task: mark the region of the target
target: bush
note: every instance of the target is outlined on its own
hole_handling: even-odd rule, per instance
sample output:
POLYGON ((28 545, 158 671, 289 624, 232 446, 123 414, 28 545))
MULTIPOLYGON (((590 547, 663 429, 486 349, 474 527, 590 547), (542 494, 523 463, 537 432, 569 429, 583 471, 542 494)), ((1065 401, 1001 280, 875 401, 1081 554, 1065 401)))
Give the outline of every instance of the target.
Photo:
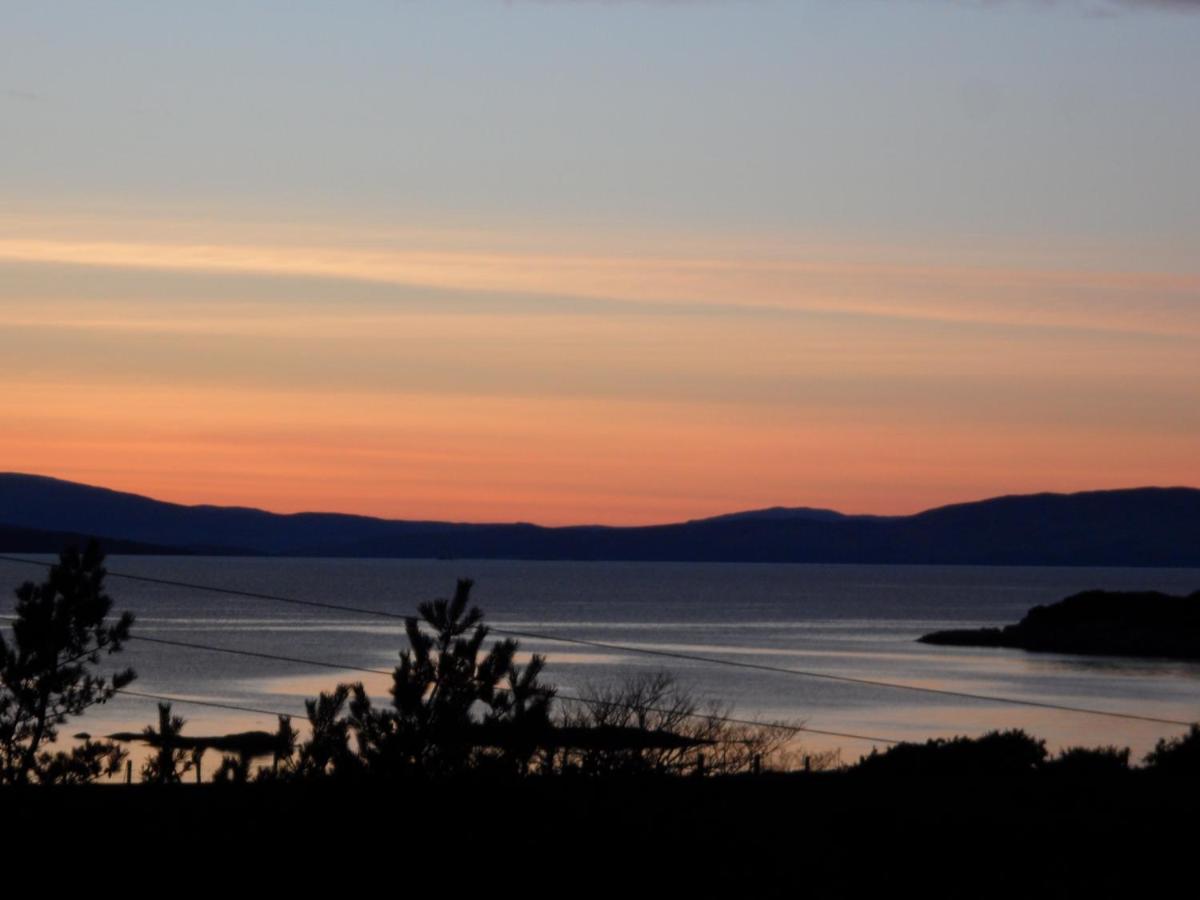
POLYGON ((624 745, 604 746, 600 741, 585 747, 564 747, 557 765, 561 770, 593 774, 682 773, 696 771, 702 754, 704 771, 711 774, 733 774, 768 767, 783 767, 785 747, 796 731, 789 725, 728 722, 730 708, 717 703, 702 704, 667 671, 641 672, 614 686, 585 688, 583 695, 587 702, 570 703, 560 719, 560 727, 567 731, 624 733, 639 732, 662 739, 659 745, 638 746, 624 745))
POLYGON ((361 684, 345 684, 306 703, 312 736, 300 747, 297 760, 283 767, 303 777, 366 775, 389 777, 412 774, 445 775, 484 769, 520 774, 529 770, 550 726, 549 707, 555 690, 538 682, 545 659, 535 654, 524 668, 514 662, 519 645, 513 640, 496 641, 485 654, 482 649, 488 633, 480 609, 468 605, 472 581, 459 580, 454 597, 418 605, 419 616, 405 619, 408 643, 393 674, 391 707, 376 707, 361 684))
MULTIPOLYGON (((460 580, 453 598, 420 604, 417 617, 406 618, 407 647, 393 673, 390 707, 377 707, 360 684, 342 684, 306 703, 311 736, 292 753, 295 733, 283 720, 273 768, 259 773, 260 779, 281 778, 444 776, 471 772, 513 775, 570 771, 590 774, 695 771, 702 752, 705 772, 720 774, 749 771, 783 762, 782 750, 796 732, 792 726, 727 722, 728 709, 713 703, 703 707, 666 672, 638 676, 615 687, 589 690, 587 700, 556 717, 550 714, 556 690, 539 681, 545 660, 535 653, 526 666, 516 665, 517 642, 500 640, 483 652, 488 632, 479 609, 469 605, 470 581, 460 580)), ((221 774, 233 781, 244 776, 231 763, 221 774)), ((822 765, 833 762, 833 755, 814 758, 822 765)))
POLYGON ((194 748, 190 753, 183 747, 180 739, 185 721, 181 716, 172 715, 170 703, 158 703, 159 726, 157 731, 148 725, 143 732, 143 741, 156 748, 156 752, 146 760, 141 770, 141 777, 144 782, 159 784, 177 784, 181 782, 183 775, 198 765, 203 748, 194 748))
POLYGON ((1105 747, 1089 748, 1076 747, 1064 749, 1055 757, 1044 762, 1041 766, 1042 770, 1056 775, 1075 776, 1086 776, 1109 775, 1129 772, 1130 748, 1118 748, 1114 746, 1105 747))
POLYGON ((933 739, 922 744, 905 742, 893 746, 881 753, 875 750, 851 769, 856 772, 883 775, 1013 775, 1030 773, 1043 763, 1047 753, 1044 741, 1032 737, 1021 729, 992 731, 978 738, 958 737, 950 739, 933 739))
POLYGON ((1200 725, 1193 724, 1185 735, 1169 739, 1160 739, 1153 750, 1146 755, 1144 762, 1146 768, 1152 771, 1173 774, 1182 774, 1193 775, 1200 774, 1200 725))

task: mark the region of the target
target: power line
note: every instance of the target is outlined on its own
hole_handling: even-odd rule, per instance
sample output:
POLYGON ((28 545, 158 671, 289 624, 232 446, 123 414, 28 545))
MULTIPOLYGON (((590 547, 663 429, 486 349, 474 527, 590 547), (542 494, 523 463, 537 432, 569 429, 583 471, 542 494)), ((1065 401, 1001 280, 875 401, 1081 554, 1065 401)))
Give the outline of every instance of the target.
MULTIPOLYGON (((388 676, 393 675, 392 671, 339 663, 192 642, 135 635, 130 635, 129 639, 133 640, 210 652, 256 658, 388 676)), ((894 739, 817 729, 806 726, 772 722, 765 722, 714 714, 694 712, 683 714, 688 718, 696 718, 794 733, 804 732, 880 743, 895 744, 901 742, 894 739)), ((592 706, 600 706, 667 714, 678 712, 650 706, 637 706, 623 702, 583 696, 555 693, 556 699, 592 706)))
MULTIPOLYGON (((119 689, 116 693, 135 698, 189 705, 193 705, 294 719, 302 715, 297 713, 287 713, 279 711, 213 701, 206 701, 163 694, 134 691, 127 689, 119 689)), ((780 725, 769 725, 780 730, 799 731, 829 736, 892 744, 901 743, 897 740, 826 730, 814 729, 802 726, 780 725)), ((717 717, 721 721, 749 724, 764 724, 751 721, 717 717)), ((563 699, 605 703, 584 698, 564 697, 563 699)), ((647 710, 655 711, 652 707, 647 710)))
POLYGON ((249 650, 239 649, 168 639, 158 638, 141 635, 130 635, 128 639, 131 640, 192 649, 284 662, 308 665, 339 670, 348 670, 389 676, 393 673, 388 670, 376 669, 349 664, 336 663, 249 650))
MULTIPOLYGON (((386 670, 262 652, 139 635, 130 635, 128 640, 262 659, 315 666, 343 671, 347 670, 389 676, 394 673, 386 670)), ((775 722, 766 722, 720 715, 694 712, 685 715, 689 718, 700 718, 731 724, 768 728, 772 730, 795 733, 802 732, 879 743, 896 744, 901 742, 896 739, 819 729, 798 725, 775 722)), ((556 693, 556 699, 586 705, 611 707, 665 714, 672 712, 658 707, 643 706, 639 707, 618 701, 556 693)), ((291 715, 282 713, 212 702, 189 700, 123 690, 119 693, 178 702, 275 715, 291 715)), ((0 616, 3 620, 13 618, 8 616, 0 616)))
MULTIPOLYGON (((489 631, 498 634, 678 660, 825 680, 858 685, 1043 709, 1176 726, 1189 727, 1192 722, 1128 713, 1102 710, 1010 697, 927 687, 756 663, 577 638, 488 626, 489 631)), ((133 581, 309 607, 401 620, 410 618, 402 614, 387 611, 229 588, 109 571, 108 575, 133 581)), ((51 568, 51 563, 0 554, 0 560, 51 568)))
POLYGON ((135 691, 123 688, 117 690, 116 693, 130 697, 190 705, 194 705, 250 713, 273 716, 282 716, 290 718, 302 717, 304 713, 289 713, 215 701, 208 701, 147 692, 135 691))
POLYGON ((992 702, 1162 724, 1190 726, 1191 722, 1127 713, 1086 708, 1026 699, 934 688, 762 664, 619 644, 496 628, 495 632, 513 636, 547 640, 603 649, 738 668, 798 676, 866 686, 909 691, 935 695, 992 702))

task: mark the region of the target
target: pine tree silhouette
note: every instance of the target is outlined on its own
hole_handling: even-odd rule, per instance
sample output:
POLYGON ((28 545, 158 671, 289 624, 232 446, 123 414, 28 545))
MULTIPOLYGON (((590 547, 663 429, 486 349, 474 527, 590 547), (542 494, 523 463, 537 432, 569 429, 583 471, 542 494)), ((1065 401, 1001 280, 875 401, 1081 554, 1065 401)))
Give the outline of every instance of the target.
POLYGON ((93 669, 104 655, 120 652, 132 626, 133 616, 125 612, 114 621, 107 619, 113 603, 103 587, 106 572, 98 545, 93 540, 82 554, 74 547, 63 552, 43 583, 24 582, 16 591, 17 600, 11 642, 0 632, 0 784, 36 781, 88 781, 120 765, 122 753, 115 745, 89 741, 69 752, 44 753, 42 747, 55 741, 58 726, 96 704, 104 703, 136 677, 131 668, 108 676, 95 674, 93 669))
POLYGON ((459 579, 453 598, 420 603, 417 616, 405 619, 408 649, 402 651, 393 676, 391 709, 376 709, 360 684, 352 686, 351 720, 362 761, 372 773, 390 775, 406 773, 452 774, 489 760, 519 770, 526 768, 536 749, 538 737, 549 727, 549 706, 555 690, 538 682, 545 660, 536 654, 523 669, 513 662, 519 645, 513 640, 496 641, 481 659, 488 632, 480 608, 468 605, 473 581, 459 579))
POLYGON ((147 726, 144 732, 145 741, 156 748, 156 753, 146 760, 141 771, 142 781, 158 784, 179 784, 183 774, 192 769, 197 761, 196 757, 181 747, 179 740, 185 721, 181 716, 172 716, 170 703, 160 703, 158 707, 159 717, 159 726, 156 732, 152 726, 147 726))
POLYGON ((349 776, 362 771, 363 763, 349 747, 351 721, 343 714, 352 691, 361 689, 361 685, 339 684, 331 694, 323 692, 314 700, 305 701, 311 733, 309 740, 300 746, 298 756, 294 764, 294 773, 301 778, 311 779, 327 775, 349 776))

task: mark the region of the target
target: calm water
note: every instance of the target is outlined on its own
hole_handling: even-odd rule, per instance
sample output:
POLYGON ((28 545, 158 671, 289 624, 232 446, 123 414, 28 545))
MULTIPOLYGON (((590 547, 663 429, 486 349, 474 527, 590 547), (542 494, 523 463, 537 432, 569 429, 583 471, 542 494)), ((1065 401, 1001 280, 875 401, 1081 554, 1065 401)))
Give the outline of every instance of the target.
MULTIPOLYGON (((1102 659, 995 649, 936 648, 914 643, 918 635, 938 628, 1004 624, 1018 620, 1029 608, 1087 588, 1142 589, 1187 592, 1200 588, 1200 570, 861 566, 380 560, 311 560, 111 557, 110 570, 411 614, 418 602, 451 593, 457 577, 475 578, 474 599, 493 625, 838 674, 1187 720, 1200 719, 1200 664, 1123 659, 1102 659)), ((548 655, 547 679, 566 691, 612 681, 639 669, 668 667, 699 696, 728 702, 737 715, 784 719, 822 729, 906 739, 978 733, 993 727, 1025 727, 1055 746, 1072 743, 1129 745, 1138 755, 1174 729, 1166 726, 956 699, 525 640, 521 649, 548 655)), ((404 641, 401 622, 113 579, 109 583, 118 608, 136 613, 135 633, 390 670, 404 641)), ((140 673, 134 689, 295 713, 302 717, 303 699, 339 681, 365 678, 358 673, 135 643, 118 659, 140 673)), ((98 734, 141 727, 155 718, 153 702, 120 697, 66 727, 98 734)), ((274 727, 270 717, 180 705, 191 734, 274 727)), ((839 746, 847 759, 871 749, 868 743, 812 736, 803 741, 815 750, 839 746)), ((33 567, 0 562, 0 586, 41 576, 33 567)), ((387 677, 364 676, 373 692, 386 696, 387 677)))

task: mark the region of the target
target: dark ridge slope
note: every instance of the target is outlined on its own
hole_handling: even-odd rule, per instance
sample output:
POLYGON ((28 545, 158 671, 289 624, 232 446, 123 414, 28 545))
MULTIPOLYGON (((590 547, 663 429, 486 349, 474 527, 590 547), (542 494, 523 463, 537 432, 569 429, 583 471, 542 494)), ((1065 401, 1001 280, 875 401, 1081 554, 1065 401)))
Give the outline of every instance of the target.
POLYGON ((104 552, 110 554, 171 555, 188 552, 176 548, 99 536, 67 532, 35 530, 0 524, 0 553, 56 554, 68 546, 84 547, 90 539, 95 538, 104 552))
POLYGON ((1200 490, 1189 488, 1145 488, 1061 495, 1053 494, 1007 497, 950 506, 904 517, 845 516, 826 510, 776 508, 673 524, 642 527, 575 526, 550 528, 527 524, 475 524, 390 520, 330 513, 277 514, 248 508, 183 505, 37 476, 0 473, 0 523, 35 530, 107 535, 132 542, 185 548, 194 551, 307 556, 378 557, 456 557, 564 560, 722 561, 825 563, 1163 566, 1200 566, 1200 490))

